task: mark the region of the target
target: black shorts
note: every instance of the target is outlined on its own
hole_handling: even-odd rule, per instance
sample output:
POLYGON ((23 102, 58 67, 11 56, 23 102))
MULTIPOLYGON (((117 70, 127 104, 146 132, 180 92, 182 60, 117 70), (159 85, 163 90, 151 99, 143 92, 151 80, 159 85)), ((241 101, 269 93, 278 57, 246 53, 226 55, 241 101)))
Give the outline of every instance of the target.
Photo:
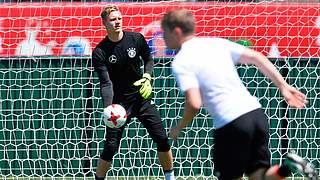
MULTIPOLYGON (((153 142, 157 143, 158 147, 158 150, 165 149, 163 150, 167 151, 169 147, 168 141, 168 137, 166 131, 163 126, 162 121, 160 114, 155 105, 150 99, 146 100, 143 100, 143 99, 139 97, 135 97, 135 98, 130 99, 130 101, 124 101, 127 103, 121 102, 119 102, 126 110, 128 114, 127 123, 129 123, 133 117, 136 117, 142 124, 146 129, 153 141, 153 142)), ((114 129, 106 127, 107 128, 106 139, 107 140, 112 138, 115 139, 119 142, 122 136, 123 131, 125 127, 124 125, 123 128, 118 129, 114 129)), ((106 141, 105 148, 108 148, 109 144, 110 143, 106 141)), ((117 146, 119 146, 118 142, 117 146)), ((118 102, 113 102, 116 103, 118 102)))
POLYGON ((241 116, 235 120, 228 124, 220 128, 215 131, 214 140, 213 155, 215 166, 216 172, 220 175, 220 179, 232 179, 240 177, 244 174, 249 174, 262 167, 270 168, 270 161, 271 155, 268 147, 269 141, 269 126, 268 119, 262 109, 256 109, 241 116))

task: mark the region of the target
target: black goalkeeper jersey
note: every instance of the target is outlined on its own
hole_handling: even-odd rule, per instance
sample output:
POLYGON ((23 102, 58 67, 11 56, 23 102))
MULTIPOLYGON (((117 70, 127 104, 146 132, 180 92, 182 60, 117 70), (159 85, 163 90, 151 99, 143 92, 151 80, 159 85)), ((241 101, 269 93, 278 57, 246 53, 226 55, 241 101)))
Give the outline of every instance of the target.
POLYGON ((142 78, 142 73, 141 66, 144 65, 144 72, 147 73, 152 74, 153 66, 153 61, 151 56, 149 47, 143 35, 139 33, 131 32, 124 32, 123 37, 120 41, 116 42, 112 42, 107 36, 99 43, 93 51, 92 55, 92 59, 95 70, 98 74, 100 82, 101 93, 104 103, 105 107, 113 103, 118 103, 126 100, 129 96, 138 95, 139 87, 133 86, 134 82, 142 78))

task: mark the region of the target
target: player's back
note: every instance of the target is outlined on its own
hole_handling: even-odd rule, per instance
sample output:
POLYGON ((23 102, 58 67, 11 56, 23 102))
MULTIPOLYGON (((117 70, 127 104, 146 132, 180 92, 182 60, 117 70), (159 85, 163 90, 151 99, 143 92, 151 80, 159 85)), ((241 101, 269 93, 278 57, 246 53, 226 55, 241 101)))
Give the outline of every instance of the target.
POLYGON ((210 114, 214 116, 216 120, 216 126, 219 127, 245 113, 261 106, 256 99, 256 98, 251 95, 243 84, 238 75, 235 64, 238 58, 240 57, 243 47, 224 39, 218 38, 194 38, 184 43, 182 47, 173 63, 173 68, 178 67, 184 67, 186 71, 190 71, 196 78, 202 96, 203 102, 210 114), (233 49, 235 48, 241 48, 239 49, 233 49))

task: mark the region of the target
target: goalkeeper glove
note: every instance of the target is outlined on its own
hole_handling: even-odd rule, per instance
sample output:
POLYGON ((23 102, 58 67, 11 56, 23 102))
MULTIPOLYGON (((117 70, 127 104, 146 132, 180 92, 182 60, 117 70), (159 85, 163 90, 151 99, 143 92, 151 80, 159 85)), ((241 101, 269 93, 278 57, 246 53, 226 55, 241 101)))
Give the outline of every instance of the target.
POLYGON ((135 86, 141 86, 139 90, 139 92, 144 99, 148 99, 150 96, 152 92, 151 79, 151 78, 150 74, 146 73, 144 73, 141 79, 135 82, 134 85, 135 86))

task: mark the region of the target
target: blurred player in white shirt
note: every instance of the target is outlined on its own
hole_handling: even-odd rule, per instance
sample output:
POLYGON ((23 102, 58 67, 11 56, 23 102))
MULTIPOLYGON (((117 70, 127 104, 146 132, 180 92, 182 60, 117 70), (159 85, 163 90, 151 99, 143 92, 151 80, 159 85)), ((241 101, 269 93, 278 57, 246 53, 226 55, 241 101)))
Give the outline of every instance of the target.
POLYGON ((179 86, 185 95, 185 104, 183 116, 176 127, 171 129, 170 136, 175 140, 177 139, 180 131, 192 121, 202 105, 206 108, 214 120, 215 132, 213 154, 213 158, 218 179, 235 179, 240 178, 245 174, 251 179, 283 179, 291 173, 297 171, 311 178, 317 177, 315 169, 300 157, 294 154, 289 153, 285 162, 282 166, 271 166, 270 162, 271 156, 268 148, 269 138, 269 127, 268 120, 256 97, 252 96, 243 84, 236 70, 236 64, 253 64, 279 88, 281 93, 289 105, 296 108, 304 108, 307 102, 305 95, 295 88, 288 84, 270 61, 260 53, 225 39, 219 38, 198 38, 194 36, 195 28, 195 21, 193 15, 190 11, 183 9, 172 10, 165 14, 162 20, 161 25, 164 32, 164 39, 168 48, 177 50, 178 51, 172 63, 173 72, 177 80, 179 86))

